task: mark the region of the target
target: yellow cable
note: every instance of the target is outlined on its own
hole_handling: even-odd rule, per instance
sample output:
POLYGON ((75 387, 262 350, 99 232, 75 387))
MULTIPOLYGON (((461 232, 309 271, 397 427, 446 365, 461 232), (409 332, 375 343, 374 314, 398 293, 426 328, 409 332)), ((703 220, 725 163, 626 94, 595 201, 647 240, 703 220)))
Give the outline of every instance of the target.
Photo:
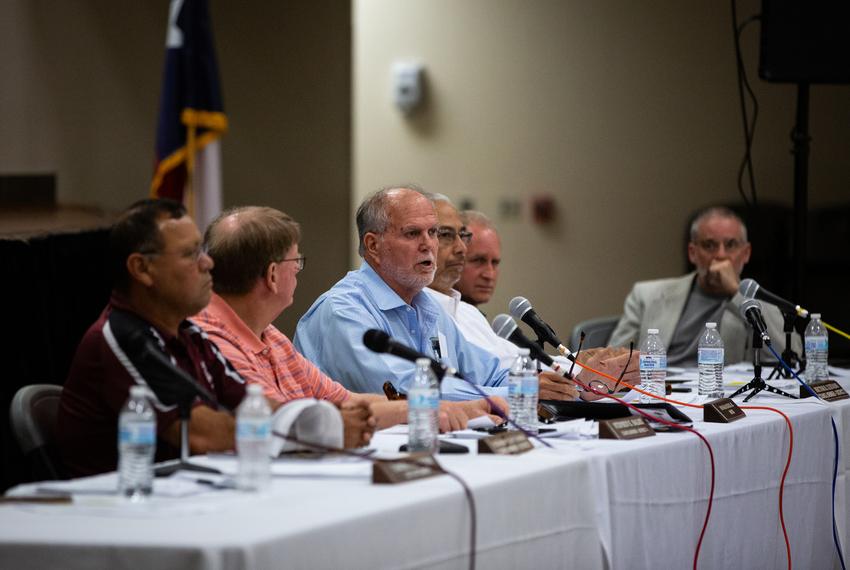
POLYGON ((849 340, 850 340, 850 335, 848 335, 848 333, 842 331, 823 321, 821 321, 824 326, 829 330, 843 336, 849 340))

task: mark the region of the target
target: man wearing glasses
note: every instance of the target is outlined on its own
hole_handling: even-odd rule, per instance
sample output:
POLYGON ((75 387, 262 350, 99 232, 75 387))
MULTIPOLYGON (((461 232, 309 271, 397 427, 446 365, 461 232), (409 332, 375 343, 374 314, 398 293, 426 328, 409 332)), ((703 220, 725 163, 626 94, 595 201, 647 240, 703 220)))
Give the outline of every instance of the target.
MULTIPOLYGON (((359 239, 359 252, 363 260, 359 270, 350 272, 330 290, 321 295, 299 322, 294 343, 300 352, 325 372, 353 391, 381 393, 383 382, 390 381, 399 392, 406 393, 414 375, 415 365, 392 355, 373 353, 362 344, 363 333, 370 329, 381 329, 398 341, 456 368, 471 382, 490 395, 507 395, 507 371, 495 355, 466 340, 448 314, 423 290, 433 282, 437 268, 439 223, 433 200, 419 189, 403 186, 385 188, 368 197, 359 207, 356 216, 359 239)), ((577 393, 573 383, 551 373, 542 373, 539 393, 543 398, 574 399, 577 393)), ((443 399, 463 400, 479 398, 479 392, 460 379, 446 377, 440 386, 443 399)))
MULTIPOLYGON (((696 366, 698 343, 706 322, 716 322, 725 345, 725 357, 727 365, 747 359, 752 336, 739 312, 739 307, 745 299, 738 291, 742 270, 750 258, 751 248, 744 223, 734 212, 724 207, 711 207, 698 214, 691 225, 688 258, 696 267, 696 271, 681 277, 636 283, 626 299, 623 314, 611 337, 610 344, 614 346, 626 345, 631 341, 643 341, 648 327, 657 328, 667 349, 668 363, 675 366, 696 366)), ((780 311, 773 305, 762 303, 762 311, 776 350, 784 350, 784 337, 781 333, 783 320, 780 311)))
MULTIPOLYGON (((219 404, 232 410, 240 403, 245 391, 244 381, 196 325, 186 319, 207 305, 210 298, 212 261, 201 246, 201 235, 182 205, 169 200, 141 200, 125 211, 110 231, 109 245, 114 281, 112 297, 100 317, 86 332, 77 349, 60 400, 57 422, 57 441, 68 475, 81 476, 114 470, 117 465, 118 417, 132 385, 143 385, 161 372, 145 355, 147 350, 158 350, 211 393, 219 404)), ((235 424, 232 414, 203 405, 192 407, 189 434, 191 454, 233 449, 235 424)), ((156 460, 177 458, 180 442, 180 424, 175 406, 166 406, 153 397, 157 419, 156 460)))
POLYGON ((471 342, 493 353, 498 357, 503 368, 510 368, 518 353, 516 345, 494 333, 483 314, 471 304, 461 300, 461 293, 454 288, 464 272, 468 247, 473 236, 464 224, 459 213, 447 197, 439 194, 430 195, 434 201, 439 223, 438 232, 438 240, 437 267, 434 279, 426 291, 443 309, 452 318, 464 337, 471 342))

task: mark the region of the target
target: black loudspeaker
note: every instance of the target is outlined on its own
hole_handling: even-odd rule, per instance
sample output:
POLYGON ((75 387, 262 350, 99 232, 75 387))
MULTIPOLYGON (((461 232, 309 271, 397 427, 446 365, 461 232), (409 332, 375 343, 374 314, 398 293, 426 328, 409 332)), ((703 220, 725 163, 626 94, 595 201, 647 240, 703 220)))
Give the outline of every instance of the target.
POLYGON ((762 0, 759 76, 765 81, 781 83, 805 83, 850 84, 850 2, 843 0, 762 0))

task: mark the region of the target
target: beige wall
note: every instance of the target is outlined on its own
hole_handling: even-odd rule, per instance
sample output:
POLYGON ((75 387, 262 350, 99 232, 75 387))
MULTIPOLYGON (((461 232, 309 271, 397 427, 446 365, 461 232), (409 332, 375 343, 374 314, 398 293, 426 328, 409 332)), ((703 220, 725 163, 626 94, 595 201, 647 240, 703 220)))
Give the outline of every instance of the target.
MULTIPOLYGON (((375 187, 410 180, 459 200, 471 197, 479 209, 494 215, 503 236, 503 275, 494 301, 483 309, 491 316, 506 310, 509 298, 526 295, 566 338, 577 320, 619 312, 632 281, 680 273, 683 259, 681 236, 686 215, 704 204, 737 200, 736 177, 743 146, 728 4, 713 2, 663 2, 535 0, 354 0, 354 70, 353 205, 375 187), (391 105, 390 70, 393 61, 418 59, 426 68, 429 95, 426 107, 408 120, 391 105), (558 222, 546 228, 531 224, 527 199, 536 194, 552 194, 558 207, 558 222), (498 214, 501 201, 515 197, 523 203, 519 218, 509 220, 498 214)), ((789 137, 794 115, 794 87, 762 83, 757 77, 758 25, 744 32, 744 56, 761 108, 754 151, 759 198, 792 202, 792 164, 789 137)), ((812 88, 810 203, 823 205, 850 198, 850 87, 817 86, 812 88)), ((740 20, 758 10, 759 2, 747 1, 739 7, 740 20)))
MULTIPOLYGON (((308 268, 301 276, 295 304, 278 322, 286 332, 294 331, 294 323, 317 295, 333 283, 348 267, 348 203, 350 176, 350 4, 339 0, 240 3, 213 0, 211 6, 226 109, 231 129, 222 141, 225 205, 256 203, 282 208, 302 222, 305 239, 302 249, 310 258, 308 268)), ((0 4, 0 173, 57 172, 59 201, 64 204, 84 204, 116 211, 147 194, 152 170, 155 129, 162 70, 168 1, 121 0, 56 1, 6 0, 0 4)))

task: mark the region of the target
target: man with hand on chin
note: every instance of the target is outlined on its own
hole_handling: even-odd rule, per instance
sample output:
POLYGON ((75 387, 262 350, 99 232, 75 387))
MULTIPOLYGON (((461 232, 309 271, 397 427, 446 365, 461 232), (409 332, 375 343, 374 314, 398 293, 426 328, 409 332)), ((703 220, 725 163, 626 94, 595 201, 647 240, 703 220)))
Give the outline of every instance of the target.
MULTIPOLYGON (((676 366, 696 366, 698 343, 706 322, 716 322, 725 346, 725 362, 731 364, 748 359, 752 336, 739 310, 744 298, 738 291, 742 272, 751 255, 751 248, 744 223, 734 212, 724 207, 712 207, 704 210, 695 217, 690 229, 690 240, 687 247, 689 260, 696 266, 696 271, 680 277, 635 283, 625 302, 623 315, 613 333, 609 344, 616 346, 644 340, 648 328, 659 328, 661 340, 667 348, 668 364, 676 366)), ((771 304, 762 302, 762 312, 776 352, 784 351, 783 319, 779 309, 771 304)), ((772 356, 766 348, 761 351, 764 358, 771 360, 772 356)), ((794 350, 800 351, 799 339, 794 336, 794 350)))

